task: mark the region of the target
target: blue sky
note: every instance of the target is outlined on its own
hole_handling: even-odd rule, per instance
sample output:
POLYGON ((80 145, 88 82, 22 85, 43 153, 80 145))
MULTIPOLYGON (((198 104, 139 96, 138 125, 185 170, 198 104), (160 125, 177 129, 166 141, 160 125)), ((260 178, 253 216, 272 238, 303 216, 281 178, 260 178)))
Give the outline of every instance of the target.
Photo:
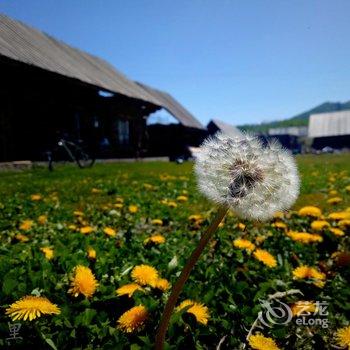
POLYGON ((240 0, 131 0, 127 1, 105 0, 0 0, 0 11, 46 32, 70 44, 106 59, 132 79, 138 80, 169 92, 204 123, 214 117, 235 124, 252 123, 270 120, 287 118, 325 101, 350 101, 350 0, 240 0))

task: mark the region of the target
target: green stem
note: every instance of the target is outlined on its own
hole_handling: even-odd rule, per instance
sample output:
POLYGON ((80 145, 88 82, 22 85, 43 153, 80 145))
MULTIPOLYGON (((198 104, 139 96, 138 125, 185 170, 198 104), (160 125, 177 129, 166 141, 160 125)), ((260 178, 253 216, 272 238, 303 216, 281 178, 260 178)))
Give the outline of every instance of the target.
POLYGON ((214 219, 214 220, 204 233, 201 238, 196 249, 192 253, 190 257, 182 271, 177 281, 173 287, 170 295, 167 301, 156 336, 155 345, 155 350, 163 350, 165 338, 171 316, 174 309, 179 296, 192 270, 199 258, 204 249, 226 214, 228 209, 225 207, 220 207, 214 219))

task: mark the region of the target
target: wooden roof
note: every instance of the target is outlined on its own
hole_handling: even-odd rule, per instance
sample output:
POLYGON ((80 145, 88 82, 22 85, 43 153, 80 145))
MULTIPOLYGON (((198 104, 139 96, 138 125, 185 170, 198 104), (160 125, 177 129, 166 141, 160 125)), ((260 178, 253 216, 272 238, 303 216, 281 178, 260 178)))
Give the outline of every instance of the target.
POLYGON ((100 58, 84 52, 78 49, 72 47, 44 33, 8 17, 4 15, 0 14, 0 54, 17 61, 31 65, 72 78, 77 79, 83 82, 114 92, 153 103, 159 104, 154 98, 136 84, 127 78, 108 63, 100 58))
POLYGON ((196 128, 203 129, 205 128, 202 125, 194 116, 169 94, 165 92, 156 89, 138 82, 136 83, 144 89, 161 103, 161 106, 178 119, 184 126, 196 128))
POLYGON ((222 132, 226 135, 232 137, 241 136, 242 134, 240 130, 234 126, 232 125, 217 119, 212 119, 208 124, 212 123, 222 132))
POLYGON ((203 128, 199 121, 192 115, 172 97, 166 93, 152 88, 143 84, 136 83, 114 68, 111 64, 100 58, 68 45, 63 42, 52 37, 21 22, 0 14, 0 55, 4 56, 13 60, 59 74, 68 78, 76 79, 80 81, 108 91, 124 95, 133 98, 145 101, 166 109, 181 123, 186 126, 198 128, 203 128))

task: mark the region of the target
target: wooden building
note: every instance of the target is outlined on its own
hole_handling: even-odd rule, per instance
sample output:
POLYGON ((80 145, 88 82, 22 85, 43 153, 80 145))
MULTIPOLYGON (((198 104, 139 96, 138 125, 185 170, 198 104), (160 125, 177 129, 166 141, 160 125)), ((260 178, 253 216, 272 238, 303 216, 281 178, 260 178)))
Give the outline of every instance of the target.
POLYGON ((311 114, 309 121, 308 136, 312 141, 312 148, 319 150, 328 147, 335 149, 350 149, 350 110, 345 110, 343 111, 331 112, 327 113, 311 114))
POLYGON ((142 84, 139 84, 148 92, 157 99, 168 112, 177 118, 180 122, 176 124, 174 123, 164 125, 158 123, 147 126, 148 144, 149 153, 155 156, 169 156, 170 159, 173 160, 179 157, 186 159, 192 156, 190 149, 190 147, 198 147, 203 141, 207 135, 207 131, 195 117, 186 109, 181 105, 171 96, 167 93, 163 92, 142 84))
POLYGON ((308 130, 308 126, 293 126, 289 127, 283 127, 271 128, 268 130, 268 134, 267 139, 277 139, 282 146, 290 150, 295 153, 300 153, 302 150, 305 138, 307 137, 308 130))
POLYGON ((152 155, 150 145, 154 141, 148 136, 146 122, 149 115, 162 108, 167 109, 179 122, 191 142, 191 136, 204 128, 194 117, 169 95, 142 84, 130 80, 107 62, 97 57, 70 46, 42 32, 4 15, 0 15, 0 72, 1 76, 0 93, 0 161, 7 161, 28 159, 33 160, 45 159, 45 152, 53 147, 61 136, 65 135, 73 139, 82 139, 97 157, 113 158, 120 157, 136 157, 152 155))

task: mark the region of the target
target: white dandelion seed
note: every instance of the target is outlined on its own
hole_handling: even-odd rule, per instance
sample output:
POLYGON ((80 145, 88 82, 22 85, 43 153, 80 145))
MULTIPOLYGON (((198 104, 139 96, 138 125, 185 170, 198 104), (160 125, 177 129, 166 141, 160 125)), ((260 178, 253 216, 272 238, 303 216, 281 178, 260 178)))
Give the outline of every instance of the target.
POLYGON ((221 205, 232 209, 239 217, 248 219, 265 220, 273 216, 276 211, 288 209, 295 201, 299 193, 299 178, 297 169, 294 159, 291 154, 275 141, 268 143, 264 146, 260 140, 255 136, 247 134, 232 138, 219 133, 204 142, 197 157, 195 167, 199 188, 208 198, 221 205))

